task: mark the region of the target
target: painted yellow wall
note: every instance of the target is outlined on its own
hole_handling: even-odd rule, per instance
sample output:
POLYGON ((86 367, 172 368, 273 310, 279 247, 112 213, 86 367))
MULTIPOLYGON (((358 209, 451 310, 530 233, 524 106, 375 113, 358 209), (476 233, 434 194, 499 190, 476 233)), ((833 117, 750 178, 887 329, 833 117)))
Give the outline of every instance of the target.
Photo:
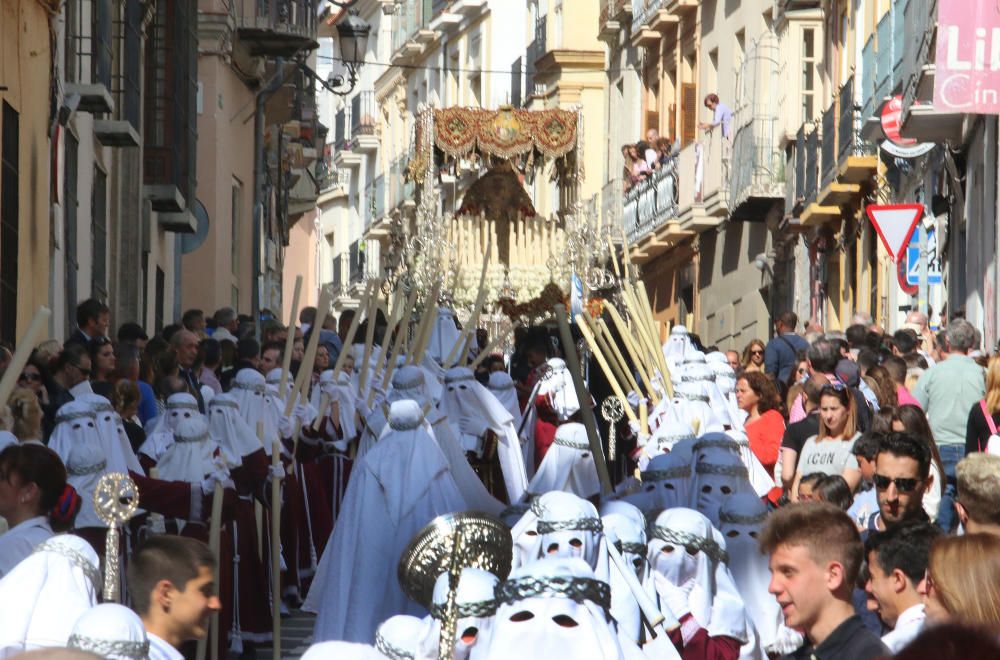
POLYGON ((50 142, 48 137, 49 105, 48 101, 51 60, 48 15, 39 0, 4 0, 0 5, 0 88, 0 99, 13 107, 19 114, 19 218, 17 331, 19 335, 25 331, 37 307, 47 303, 49 295, 50 173, 50 142))

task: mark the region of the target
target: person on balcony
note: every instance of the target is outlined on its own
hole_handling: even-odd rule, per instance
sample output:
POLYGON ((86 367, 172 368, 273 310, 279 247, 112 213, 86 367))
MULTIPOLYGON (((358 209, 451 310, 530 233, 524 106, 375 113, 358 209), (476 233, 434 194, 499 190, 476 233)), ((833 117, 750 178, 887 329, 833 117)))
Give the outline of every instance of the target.
POLYGON ((714 93, 710 93, 704 98, 704 106, 713 112, 713 118, 711 122, 707 123, 701 123, 700 128, 707 131, 711 130, 721 125, 722 135, 727 141, 732 142, 733 137, 732 130, 733 113, 731 109, 720 101, 719 96, 714 93))
POLYGON ((630 144, 628 148, 626 159, 626 165, 629 169, 630 177, 633 186, 634 185, 650 177, 652 173, 652 171, 645 159, 639 155, 637 144, 630 144))

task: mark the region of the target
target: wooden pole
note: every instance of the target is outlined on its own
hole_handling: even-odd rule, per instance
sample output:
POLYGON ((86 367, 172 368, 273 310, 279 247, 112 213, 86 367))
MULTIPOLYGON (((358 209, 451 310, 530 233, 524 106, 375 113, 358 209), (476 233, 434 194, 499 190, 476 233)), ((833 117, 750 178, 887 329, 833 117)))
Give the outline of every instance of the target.
MULTIPOLYGON (((566 363, 572 377, 576 391, 581 413, 596 467, 602 490, 602 496, 612 493, 612 485, 601 442, 597 429, 596 421, 591 403, 591 396, 587 389, 580 372, 580 364, 564 305, 558 303, 554 308, 559 326, 560 335, 566 357, 566 363)), ((628 410, 629 406, 623 406, 628 410)))
POLYGON ((626 325, 624 320, 614 305, 607 303, 605 307, 612 319, 630 357, 639 372, 640 377, 648 388, 651 388, 651 382, 648 372, 648 368, 643 353, 639 351, 631 332, 626 325))
MULTIPOLYGON (((459 338, 444 362, 443 368, 448 369, 456 363, 458 356, 458 351, 464 347, 466 343, 465 339, 469 333, 475 333, 475 328, 477 324, 479 315, 485 302, 485 298, 487 293, 486 280, 486 276, 489 264, 488 258, 483 261, 477 294, 472 314, 468 322, 463 328, 459 338)), ((493 242, 491 233, 488 243, 487 256, 491 253, 493 242)))
POLYGON ((521 326, 521 323, 518 321, 507 331, 493 338, 493 339, 475 359, 470 365, 470 368, 474 371, 497 347, 504 340, 513 332, 521 326))
MULTIPOLYGON (((635 414, 627 403, 627 398, 604 356, 591 331, 582 319, 582 315, 577 314, 575 318, 578 326, 591 349, 614 392, 621 400, 626 413, 631 421, 639 422, 635 414)), ((583 400, 581 400, 581 410, 583 407, 583 400)))
MULTIPOLYGON (((599 318, 594 321, 593 326, 595 330, 595 334, 600 341, 602 338, 604 343, 620 366, 621 370, 629 379, 630 384, 633 386, 633 390, 639 393, 638 383, 635 378, 630 369, 628 363, 621 352, 621 350, 612 336, 604 320, 599 318)), ((648 391, 649 386, 644 380, 648 391)))
MULTIPOLYGON (((279 387, 279 396, 285 396, 285 390, 289 374, 295 338, 295 320, 298 316, 300 300, 301 288, 303 279, 300 275, 296 276, 291 313, 290 322, 288 328, 279 387)), ((312 326, 313 334, 318 334, 320 326, 312 326)))
MULTIPOLYGON (((222 559, 220 555, 221 522, 222 512, 223 488, 221 483, 216 482, 213 495, 209 531, 209 547, 216 560, 214 572, 215 585, 219 585, 219 572, 222 559)), ((209 647, 211 660, 218 660, 219 640, 219 611, 214 611, 211 618, 210 634, 208 639, 202 638, 198 640, 197 649, 197 660, 204 660, 206 641, 209 647)))
MULTIPOLYGON (((370 298, 368 308, 366 312, 366 330, 362 364, 357 366, 360 366, 359 381, 359 393, 363 393, 368 380, 369 364, 373 348, 375 325, 377 314, 379 297, 373 293, 370 298)), ((378 287, 374 290, 377 291, 378 287)))
MULTIPOLYGON (((281 481, 272 477, 271 488, 271 548, 273 636, 273 660, 281 660, 281 625, 280 606, 281 602, 280 549, 281 481)), ((272 469, 281 467, 281 444, 279 439, 275 438, 272 443, 272 469)), ((297 558, 289 558, 290 562, 297 558)))
POLYGON ((41 305, 36 311, 34 316, 26 331, 18 341, 15 351, 9 364, 0 381, 0 405, 6 405, 9 397, 16 385, 17 380, 34 349, 36 340, 41 334, 51 315, 51 310, 41 305))
POLYGON ((596 319, 590 318, 588 314, 580 314, 577 321, 578 325, 586 324, 590 332, 615 375, 618 382, 623 388, 627 387, 641 396, 642 392, 634 378, 623 361, 619 362, 617 347, 613 347, 613 342, 608 340, 601 332, 596 319))
POLYGON ((638 283, 640 298, 645 309, 650 335, 654 341, 656 349, 655 354, 664 382, 664 388, 672 399, 673 393, 672 382, 670 376, 669 369, 664 356, 660 337, 656 325, 648 295, 647 290, 643 281, 639 279, 638 283))
MULTIPOLYGON (((400 321, 397 325, 397 332, 396 336, 393 340, 392 347, 383 377, 381 386, 384 391, 391 382, 392 376, 396 368, 396 363, 401 350, 405 342, 410 320, 419 292, 417 287, 414 286, 406 302, 400 321)), ((369 395, 367 403, 370 408, 372 404, 374 395, 374 389, 369 395)))
POLYGON ((353 318, 344 339, 344 343, 333 370, 334 381, 336 382, 338 376, 342 369, 347 357, 350 352, 357 329, 360 323, 361 315, 362 310, 366 308, 368 303, 368 299, 371 294, 371 282, 366 287, 365 291, 360 301, 358 309, 353 318))
MULTIPOLYGON (((312 332, 292 391, 286 403, 284 413, 286 417, 290 415, 297 399, 295 395, 298 391, 303 389, 303 383, 310 379, 321 332, 312 332)), ((316 327, 321 328, 330 309, 330 293, 324 288, 320 295, 317 305, 316 327)))

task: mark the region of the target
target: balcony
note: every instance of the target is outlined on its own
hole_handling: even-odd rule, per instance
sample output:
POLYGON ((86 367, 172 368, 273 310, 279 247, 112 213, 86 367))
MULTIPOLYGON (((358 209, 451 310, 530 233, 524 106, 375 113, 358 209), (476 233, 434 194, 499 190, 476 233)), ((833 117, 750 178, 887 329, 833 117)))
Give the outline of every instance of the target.
POLYGON ((901 136, 924 142, 950 142, 956 144, 962 142, 966 114, 957 108, 935 107, 933 100, 937 27, 937 0, 910 0, 905 11, 905 20, 912 37, 907 43, 902 70, 904 78, 901 136))
POLYGON ((111 91, 112 87, 113 49, 112 17, 115 5, 109 0, 92 0, 88 2, 68 3, 66 9, 66 83, 65 93, 67 97, 75 94, 79 96, 78 110, 97 115, 113 112, 115 107, 111 91))
POLYGON ((429 28, 429 23, 432 16, 433 9, 431 0, 405 0, 398 8, 392 19, 391 62, 396 65, 413 63, 422 54, 429 43, 433 42, 436 36, 435 31, 429 28))
POLYGON ((678 174, 679 219, 683 229, 704 230, 720 225, 729 215, 729 192, 731 145, 723 137, 719 126, 704 133, 701 139, 684 147, 678 157, 678 174))
POLYGON ((873 144, 864 139, 861 134, 862 120, 862 111, 855 103, 853 79, 849 79, 841 89, 839 98, 840 110, 837 131, 838 152, 837 157, 837 177, 840 182, 850 184, 865 184, 873 178, 877 170, 878 158, 873 144))
POLYGON ((366 234, 385 214, 386 192, 385 179, 383 175, 379 175, 365 186, 364 194, 363 223, 363 230, 366 234))
POLYGON ((669 28, 676 26, 680 19, 678 9, 686 7, 689 3, 676 0, 633 0, 634 17, 632 23, 632 46, 652 48, 657 46, 664 32, 669 28))
POLYGON ((822 138, 822 128, 807 122, 799 132, 804 132, 801 163, 797 158, 797 167, 802 167, 801 175, 797 170, 796 177, 802 181, 799 197, 802 207, 802 211, 799 217, 799 224, 804 227, 821 225, 831 220, 841 217, 840 205, 827 204, 824 196, 826 189, 820 190, 820 166, 825 142, 822 138))
POLYGON ((251 56, 290 57, 301 50, 312 50, 318 47, 317 36, 317 19, 316 0, 230 0, 230 10, 235 22, 238 38, 247 48, 251 56))
POLYGON ((643 264, 675 246, 681 241, 694 235, 694 230, 683 230, 677 216, 678 193, 676 161, 672 160, 655 171, 653 176, 633 186, 625 194, 622 220, 627 238, 632 247, 631 258, 643 264))
POLYGON ((379 140, 376 134, 378 109, 376 103, 374 91, 361 91, 351 99, 351 120, 352 145, 355 150, 362 152, 373 152, 378 148, 379 140))

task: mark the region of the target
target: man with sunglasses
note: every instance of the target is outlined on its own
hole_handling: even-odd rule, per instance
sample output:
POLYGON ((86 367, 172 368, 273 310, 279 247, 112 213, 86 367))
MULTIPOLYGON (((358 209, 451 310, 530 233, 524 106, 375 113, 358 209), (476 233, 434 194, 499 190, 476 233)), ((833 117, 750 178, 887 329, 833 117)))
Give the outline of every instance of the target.
POLYGON ((869 529, 882 531, 905 521, 929 521, 922 505, 924 494, 934 481, 930 473, 931 454, 928 446, 918 438, 909 434, 893 432, 885 435, 881 438, 875 462, 875 472, 872 479, 877 493, 879 512, 869 520, 869 529))
POLYGON ((56 412, 61 406, 74 400, 76 396, 89 391, 89 379, 91 371, 91 359, 86 345, 78 342, 66 344, 54 363, 51 381, 45 384, 49 395, 48 405, 43 404, 44 417, 43 422, 43 433, 47 440, 55 426, 55 420, 56 412))

